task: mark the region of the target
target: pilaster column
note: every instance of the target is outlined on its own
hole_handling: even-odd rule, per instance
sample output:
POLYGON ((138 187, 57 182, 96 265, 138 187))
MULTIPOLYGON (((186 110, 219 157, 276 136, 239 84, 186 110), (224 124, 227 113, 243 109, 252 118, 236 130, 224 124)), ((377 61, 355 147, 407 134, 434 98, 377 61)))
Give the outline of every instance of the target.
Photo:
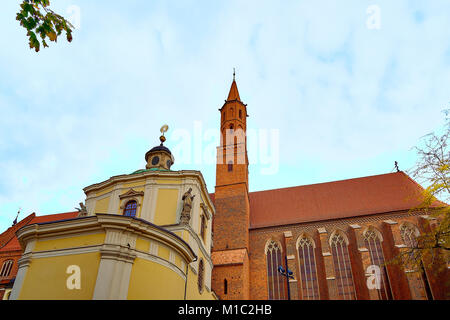
POLYGON ((368 268, 372 263, 369 251, 365 244, 363 232, 362 227, 356 224, 352 224, 349 229, 353 231, 353 235, 355 239, 356 249, 356 256, 355 258, 360 261, 355 261, 354 265, 356 268, 360 267, 363 271, 362 273, 358 272, 354 272, 358 278, 355 277, 355 285, 358 289, 357 291, 358 295, 357 299, 363 299, 378 300, 378 294, 377 289, 370 290, 367 286, 367 276, 371 274, 366 274, 368 268))
MULTIPOLYGON (((427 279, 432 293, 433 299, 445 300, 447 297, 447 290, 445 280, 443 283, 442 279, 448 279, 450 275, 450 271, 447 267, 447 262, 445 258, 444 250, 440 249, 434 249, 433 255, 430 255, 423 258, 426 279, 427 279)), ((418 218, 419 229, 421 233, 431 233, 439 227, 437 219, 433 217, 427 215, 423 215, 418 218)))
POLYGON ((18 261, 18 270, 14 284, 9 299, 12 300, 18 300, 20 292, 21 291, 23 282, 31 262, 32 253, 25 253, 18 261))
POLYGON ((334 299, 338 299, 338 295, 336 283, 335 273, 332 255, 328 240, 328 231, 324 228, 319 228, 317 229, 319 236, 320 243, 322 251, 321 253, 323 260, 325 272, 327 287, 328 289, 329 299, 333 300, 334 299))
POLYGON ((136 235, 129 234, 124 237, 122 231, 123 230, 108 229, 106 233, 105 243, 100 251, 101 257, 93 297, 94 300, 123 300, 127 299, 129 283, 132 268, 136 255, 134 251, 136 243, 136 235))
MULTIPOLYGON (((392 220, 384 220, 382 223, 382 229, 383 241, 382 245, 386 263, 390 261, 396 257, 404 246, 401 236, 398 223, 392 220)), ((398 300, 407 300, 411 299, 411 294, 407 277, 401 266, 390 263, 386 266, 388 277, 392 292, 393 299, 398 300)))

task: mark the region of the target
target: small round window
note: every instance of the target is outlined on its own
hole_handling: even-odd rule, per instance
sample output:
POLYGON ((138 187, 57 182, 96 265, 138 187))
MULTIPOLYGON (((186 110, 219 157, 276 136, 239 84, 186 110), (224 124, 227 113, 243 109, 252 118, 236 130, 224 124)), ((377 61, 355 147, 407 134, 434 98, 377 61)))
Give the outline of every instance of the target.
POLYGON ((166 164, 168 168, 170 168, 172 164, 172 162, 169 158, 169 160, 167 160, 166 164))
POLYGON ((152 158, 152 165, 157 165, 159 162, 159 158, 160 157, 156 156, 152 158))

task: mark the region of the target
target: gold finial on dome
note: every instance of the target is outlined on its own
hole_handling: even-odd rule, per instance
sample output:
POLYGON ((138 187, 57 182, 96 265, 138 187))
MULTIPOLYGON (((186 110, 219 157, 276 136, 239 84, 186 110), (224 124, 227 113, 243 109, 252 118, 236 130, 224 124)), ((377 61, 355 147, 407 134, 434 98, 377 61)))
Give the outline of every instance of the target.
POLYGON ((163 145, 163 144, 166 140, 165 135, 164 137, 164 133, 168 131, 169 128, 167 124, 165 124, 160 128, 160 132, 163 134, 160 136, 161 145, 163 145))

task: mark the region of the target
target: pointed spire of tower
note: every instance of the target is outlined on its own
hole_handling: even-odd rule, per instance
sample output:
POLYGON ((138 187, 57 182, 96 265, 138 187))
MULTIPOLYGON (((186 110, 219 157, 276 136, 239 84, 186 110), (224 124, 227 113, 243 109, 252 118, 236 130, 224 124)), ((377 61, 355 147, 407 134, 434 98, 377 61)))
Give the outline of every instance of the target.
POLYGON ((235 70, 233 67, 233 80, 228 97, 226 101, 229 101, 236 100, 241 102, 240 98, 239 93, 235 79, 235 70))

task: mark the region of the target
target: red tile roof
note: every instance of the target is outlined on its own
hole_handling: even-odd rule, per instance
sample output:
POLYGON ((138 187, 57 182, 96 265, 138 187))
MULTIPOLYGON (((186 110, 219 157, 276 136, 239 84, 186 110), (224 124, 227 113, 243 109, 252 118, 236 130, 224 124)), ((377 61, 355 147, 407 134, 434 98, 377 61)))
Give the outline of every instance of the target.
MULTIPOLYGON (((333 219, 359 216, 410 209, 420 204, 423 188, 401 171, 394 173, 330 182, 250 193, 250 227, 252 228, 333 219)), ((436 206, 445 204, 436 202, 436 206)))
POLYGON ((34 217, 30 223, 28 224, 41 223, 50 222, 62 220, 71 219, 75 218, 79 215, 77 211, 73 212, 69 212, 56 214, 49 215, 39 216, 34 217))
MULTIPOLYGON (((331 182, 254 192, 249 192, 250 210, 250 228, 255 228, 290 224, 352 217, 411 209, 420 204, 423 188, 403 172, 392 173, 331 182)), ((446 204, 436 200, 433 206, 446 206, 446 204)), ((209 194, 214 203, 214 194, 209 194)))
POLYGON ((233 80, 230 90, 227 100, 228 101, 232 101, 234 100, 241 101, 240 98, 236 82, 233 80))
POLYGON ((21 250, 21 248, 17 238, 15 234, 16 231, 24 226, 37 223, 41 223, 50 222, 69 219, 76 218, 78 214, 77 210, 76 212, 71 212, 40 216, 35 216, 35 213, 33 213, 28 216, 20 221, 15 225, 9 228, 4 232, 0 236, 0 252, 19 250, 21 250))
POLYGON ((14 225, 8 228, 7 230, 0 234, 0 251, 20 250, 20 244, 17 250, 17 247, 18 241, 15 245, 13 240, 15 239, 17 240, 15 236, 15 232, 22 227, 26 225, 35 217, 35 213, 32 213, 14 225))

